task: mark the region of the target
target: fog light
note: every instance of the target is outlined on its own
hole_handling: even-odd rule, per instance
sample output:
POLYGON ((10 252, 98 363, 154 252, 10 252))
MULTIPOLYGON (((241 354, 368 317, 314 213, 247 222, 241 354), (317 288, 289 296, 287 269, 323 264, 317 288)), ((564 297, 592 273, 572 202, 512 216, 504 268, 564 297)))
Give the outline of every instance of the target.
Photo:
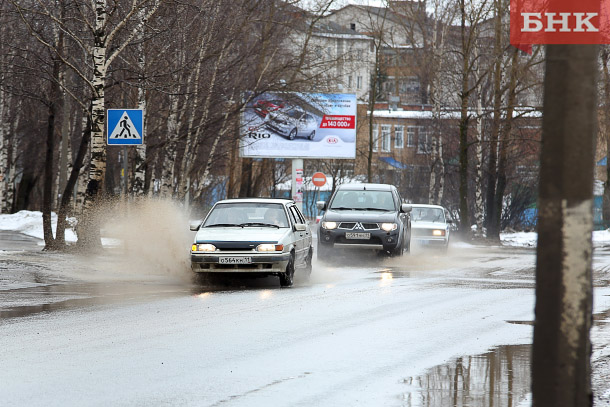
POLYGON ((326 241, 329 241, 330 240, 330 236, 326 235, 325 238, 326 241))
POLYGON ((392 237, 388 237, 387 240, 388 243, 392 243, 393 242, 393 238, 392 237))

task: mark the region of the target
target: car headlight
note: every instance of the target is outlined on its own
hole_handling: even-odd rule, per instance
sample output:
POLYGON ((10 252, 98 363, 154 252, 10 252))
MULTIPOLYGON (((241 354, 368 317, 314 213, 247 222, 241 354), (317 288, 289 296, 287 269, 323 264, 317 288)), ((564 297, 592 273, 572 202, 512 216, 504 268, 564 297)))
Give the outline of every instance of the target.
POLYGON ((433 236, 445 236, 445 230, 433 230, 432 233, 433 236))
POLYGON ((327 221, 323 222, 322 223, 322 227, 329 230, 336 229, 338 225, 337 222, 327 221))
POLYGON ((272 252, 277 251, 282 252, 284 248, 284 246, 280 244, 261 244, 257 246, 256 251, 263 252, 272 252))
POLYGON ((387 232, 389 232, 397 229, 398 226, 397 223, 382 223, 381 225, 381 229, 387 232))
POLYGON ((196 252, 211 252, 216 251, 216 247, 214 245, 210 244, 193 244, 191 250, 191 251, 196 252))

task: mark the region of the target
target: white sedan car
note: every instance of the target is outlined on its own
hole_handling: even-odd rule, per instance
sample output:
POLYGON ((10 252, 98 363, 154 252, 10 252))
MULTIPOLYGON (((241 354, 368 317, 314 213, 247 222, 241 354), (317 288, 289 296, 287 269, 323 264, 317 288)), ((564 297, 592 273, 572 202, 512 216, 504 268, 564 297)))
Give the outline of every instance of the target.
POLYGON ((415 243, 427 247, 437 247, 447 251, 450 237, 452 222, 448 217, 445 210, 442 206, 422 204, 413 204, 411 215, 412 237, 415 243))
POLYGON ((216 203, 203 221, 191 224, 190 230, 197 231, 191 249, 191 268, 196 273, 242 273, 250 275, 265 276, 274 275, 279 277, 281 286, 292 286, 295 271, 300 270, 308 276, 311 272, 313 255, 312 234, 306 221, 294 201, 285 199, 247 198, 223 200, 216 203))

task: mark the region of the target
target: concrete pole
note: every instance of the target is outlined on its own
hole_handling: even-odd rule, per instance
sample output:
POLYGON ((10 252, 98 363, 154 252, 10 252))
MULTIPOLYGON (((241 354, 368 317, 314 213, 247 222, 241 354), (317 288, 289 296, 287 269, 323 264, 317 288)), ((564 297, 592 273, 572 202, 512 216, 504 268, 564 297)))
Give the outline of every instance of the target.
POLYGON ((292 181, 291 186, 292 198, 296 203, 298 208, 303 212, 303 159, 292 159, 292 181))
POLYGON ((592 406, 590 367, 591 345, 589 335, 592 319, 592 253, 594 154, 597 125, 597 91, 596 87, 598 47, 594 45, 548 45, 546 55, 541 162, 539 192, 539 212, 536 281, 536 297, 532 376, 533 405, 537 407, 592 406))

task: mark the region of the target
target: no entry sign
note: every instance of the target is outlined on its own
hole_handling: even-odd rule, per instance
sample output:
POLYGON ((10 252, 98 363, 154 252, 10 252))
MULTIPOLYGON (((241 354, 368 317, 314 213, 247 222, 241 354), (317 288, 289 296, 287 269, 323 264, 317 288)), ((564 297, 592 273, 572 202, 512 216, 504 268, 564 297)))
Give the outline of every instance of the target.
POLYGON ((316 172, 312 177, 312 181, 313 185, 317 187, 321 187, 325 185, 327 181, 325 174, 324 174, 320 172, 316 172))

